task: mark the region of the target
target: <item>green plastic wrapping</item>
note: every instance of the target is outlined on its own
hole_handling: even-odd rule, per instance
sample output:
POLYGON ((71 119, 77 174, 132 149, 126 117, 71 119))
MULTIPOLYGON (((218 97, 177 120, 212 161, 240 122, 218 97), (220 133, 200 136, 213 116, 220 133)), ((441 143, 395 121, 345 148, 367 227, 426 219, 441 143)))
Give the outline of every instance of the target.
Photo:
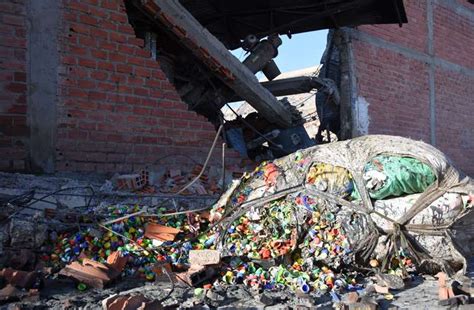
MULTIPOLYGON (((374 172, 378 172, 385 175, 386 179, 381 182, 382 186, 376 186, 373 188, 368 187, 369 196, 373 199, 379 200, 389 197, 396 197, 404 195, 424 192, 428 187, 436 181, 436 177, 432 169, 426 164, 416 159, 408 157, 401 157, 380 155, 373 158, 365 167, 363 176, 367 176, 374 172)), ((355 190, 351 196, 356 199, 360 199, 359 193, 355 190)), ((367 185, 370 178, 364 177, 367 185)))

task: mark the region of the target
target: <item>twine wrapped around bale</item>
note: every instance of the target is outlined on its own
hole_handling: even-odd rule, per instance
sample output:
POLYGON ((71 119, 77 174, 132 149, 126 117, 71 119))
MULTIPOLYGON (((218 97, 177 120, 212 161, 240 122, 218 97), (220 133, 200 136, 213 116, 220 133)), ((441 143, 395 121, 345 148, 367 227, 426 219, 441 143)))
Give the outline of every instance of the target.
POLYGON ((353 224, 344 220, 357 262, 361 265, 366 265, 368 260, 376 254, 383 257, 381 269, 387 268, 387 263, 399 248, 405 249, 418 267, 430 272, 443 270, 451 274, 459 270, 465 273, 466 265, 466 258, 472 255, 472 247, 474 240, 474 214, 470 208, 464 208, 453 218, 442 224, 419 224, 411 222, 414 218, 447 192, 468 195, 474 193, 474 182, 455 168, 447 157, 437 149, 423 142, 395 136, 370 135, 353 139, 308 148, 273 161, 278 169, 278 177, 273 180, 273 184, 265 184, 258 171, 243 178, 239 184, 235 184, 223 197, 214 208, 223 210, 219 224, 221 228, 218 240, 222 249, 225 242, 227 229, 232 222, 253 208, 260 208, 271 202, 299 192, 307 194, 341 207, 348 214, 357 214, 360 222, 353 224), (363 179, 364 169, 369 161, 378 155, 413 158, 429 166, 437 178, 418 198, 410 208, 398 218, 392 218, 376 210, 367 190, 363 179), (350 172, 354 184, 360 196, 360 200, 350 201, 307 182, 307 175, 313 165, 321 163, 343 168, 350 172), (445 246, 434 254, 432 248, 439 245, 427 241, 429 236, 439 238, 445 246), (391 228, 378 226, 381 220, 391 224, 391 228), (385 245, 384 252, 376 253, 382 241, 385 245), (416 240, 420 236, 426 236, 426 240, 420 242, 416 240))

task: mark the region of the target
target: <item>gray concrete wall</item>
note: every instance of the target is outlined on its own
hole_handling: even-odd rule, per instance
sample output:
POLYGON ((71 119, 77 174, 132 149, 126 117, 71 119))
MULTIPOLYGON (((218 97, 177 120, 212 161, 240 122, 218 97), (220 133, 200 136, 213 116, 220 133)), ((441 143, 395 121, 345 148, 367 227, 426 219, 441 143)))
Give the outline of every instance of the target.
POLYGON ((58 32, 60 28, 60 0, 27 0, 27 15, 28 21, 27 34, 27 46, 28 106, 28 120, 30 131, 30 163, 32 172, 53 173, 55 169, 54 161, 56 133, 58 78, 59 59, 58 44, 58 32))

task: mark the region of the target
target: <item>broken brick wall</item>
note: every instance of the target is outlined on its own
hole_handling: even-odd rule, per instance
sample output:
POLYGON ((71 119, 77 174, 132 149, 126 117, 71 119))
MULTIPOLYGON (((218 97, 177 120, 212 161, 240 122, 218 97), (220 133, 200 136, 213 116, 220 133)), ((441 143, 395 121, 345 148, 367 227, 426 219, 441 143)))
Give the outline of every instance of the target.
POLYGON ((29 138, 29 130, 27 126, 27 121, 26 94, 27 90, 26 73, 26 40, 26 10, 24 1, 0 1, 0 48, 0 170, 23 170, 25 167, 25 161, 28 153, 27 149, 29 138))
POLYGON ((474 109, 473 88, 474 80, 474 5, 464 1, 436 0, 404 1, 409 24, 405 24, 400 29, 398 25, 380 25, 362 26, 351 32, 357 95, 353 100, 353 105, 356 111, 353 115, 354 121, 362 127, 361 132, 355 133, 386 134, 400 135, 423 140, 434 145, 446 153, 454 162, 456 166, 468 174, 474 175, 474 162, 471 157, 474 152, 474 123, 471 116, 474 109))
MULTIPOLYGON (((189 110, 181 100, 172 84, 168 81, 158 62, 151 59, 150 53, 145 49, 143 40, 136 38, 132 27, 129 23, 123 1, 111 0, 66 0, 58 2, 59 26, 56 31, 58 56, 56 112, 54 136, 47 141, 54 140, 54 171, 111 172, 132 172, 144 167, 185 166, 203 162, 211 145, 216 132, 213 126, 203 117, 189 110)), ((25 8, 15 1, 11 0, 2 5, 2 10, 16 10, 7 18, 3 17, 1 22, 8 27, 0 27, 12 40, 5 45, 2 39, 2 66, 7 66, 8 71, 2 72, 1 84, 7 92, 2 93, 1 135, 2 151, 7 150, 11 156, 0 160, 2 170, 16 167, 18 161, 28 163, 30 155, 27 150, 13 152, 21 136, 22 145, 28 145, 28 133, 24 122, 29 111, 26 107, 25 53, 27 45, 25 37, 25 8), (24 127, 13 127, 17 122, 24 127)), ((219 141, 210 164, 220 167, 221 141, 219 141)), ((236 165, 240 160, 235 152, 227 150, 227 165, 236 165)), ((32 63, 42 59, 29 59, 32 63)))

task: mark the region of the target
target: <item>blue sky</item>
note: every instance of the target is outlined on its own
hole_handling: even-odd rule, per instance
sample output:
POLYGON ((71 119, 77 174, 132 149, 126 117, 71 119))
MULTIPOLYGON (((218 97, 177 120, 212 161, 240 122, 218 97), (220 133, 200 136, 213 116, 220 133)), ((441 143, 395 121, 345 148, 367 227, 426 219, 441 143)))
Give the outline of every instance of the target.
MULTIPOLYGON (((282 72, 292 71, 294 70, 301 69, 319 64, 326 45, 327 30, 320 30, 311 32, 293 35, 291 40, 286 35, 281 36, 283 43, 279 48, 279 53, 275 61, 282 72)), ((239 49, 231 52, 241 61, 246 57, 243 50, 239 49)))

